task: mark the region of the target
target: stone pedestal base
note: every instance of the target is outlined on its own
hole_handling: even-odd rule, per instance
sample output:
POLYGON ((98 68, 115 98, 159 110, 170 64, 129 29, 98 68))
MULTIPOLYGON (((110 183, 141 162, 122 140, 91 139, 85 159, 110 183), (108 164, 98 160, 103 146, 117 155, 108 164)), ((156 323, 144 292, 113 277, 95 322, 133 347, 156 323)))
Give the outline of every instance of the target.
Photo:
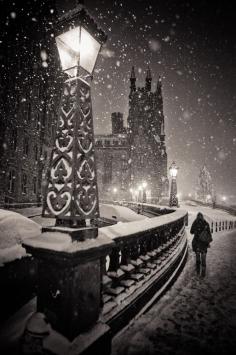
POLYGON ((98 319, 102 302, 101 298, 102 290, 102 277, 101 258, 106 256, 110 251, 114 243, 108 238, 98 236, 96 239, 89 239, 81 242, 69 240, 64 246, 63 242, 64 238, 60 237, 57 244, 55 241, 56 233, 43 233, 40 237, 32 239, 28 239, 24 245, 28 253, 32 254, 38 261, 38 281, 37 304, 37 311, 43 313, 46 317, 53 329, 60 333, 71 341, 80 334, 92 328, 98 319), (53 242, 58 250, 53 250, 53 244, 49 244, 52 237, 53 242), (62 245, 60 248, 60 241, 62 245))

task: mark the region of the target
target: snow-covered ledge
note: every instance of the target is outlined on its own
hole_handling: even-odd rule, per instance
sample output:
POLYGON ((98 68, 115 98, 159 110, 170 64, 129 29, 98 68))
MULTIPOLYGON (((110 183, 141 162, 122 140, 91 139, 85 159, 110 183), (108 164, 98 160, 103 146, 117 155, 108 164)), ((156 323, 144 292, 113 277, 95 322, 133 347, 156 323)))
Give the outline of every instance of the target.
MULTIPOLYGON (((120 237, 122 237, 134 235, 134 236, 143 232, 149 231, 156 228, 166 226, 183 218, 185 218, 187 223, 187 210, 179 209, 169 214, 151 218, 147 218, 143 220, 131 222, 123 223, 118 223, 114 225, 100 228, 99 231, 99 236, 106 236, 114 240, 120 237)), ((154 205, 150 205, 152 206, 158 208, 154 205)))

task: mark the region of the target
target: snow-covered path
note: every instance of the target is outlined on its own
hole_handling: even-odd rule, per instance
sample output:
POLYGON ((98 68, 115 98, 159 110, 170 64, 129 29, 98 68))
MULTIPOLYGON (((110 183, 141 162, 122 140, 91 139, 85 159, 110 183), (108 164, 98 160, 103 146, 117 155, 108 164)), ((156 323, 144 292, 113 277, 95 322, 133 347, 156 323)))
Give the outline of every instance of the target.
MULTIPOLYGON (((112 355, 171 354, 191 355, 198 354, 235 354, 236 345, 236 230, 229 232, 224 231, 213 235, 213 242, 207 256, 207 272, 204 278, 196 274, 195 267, 195 256, 189 247, 189 257, 186 266, 176 282, 163 298, 144 315, 137 319, 113 339, 112 355)), ((190 214, 190 226, 196 211, 191 209, 190 214)), ((192 237, 188 232, 190 246, 192 237)))

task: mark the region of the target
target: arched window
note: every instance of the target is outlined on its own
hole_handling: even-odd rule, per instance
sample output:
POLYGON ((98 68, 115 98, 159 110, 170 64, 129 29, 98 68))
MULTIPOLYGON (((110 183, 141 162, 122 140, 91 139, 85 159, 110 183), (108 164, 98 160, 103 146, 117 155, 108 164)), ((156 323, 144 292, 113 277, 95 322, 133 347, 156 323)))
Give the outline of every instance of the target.
POLYGON ((8 188, 8 190, 11 194, 12 193, 15 191, 15 178, 16 180, 15 170, 11 169, 9 172, 8 188))

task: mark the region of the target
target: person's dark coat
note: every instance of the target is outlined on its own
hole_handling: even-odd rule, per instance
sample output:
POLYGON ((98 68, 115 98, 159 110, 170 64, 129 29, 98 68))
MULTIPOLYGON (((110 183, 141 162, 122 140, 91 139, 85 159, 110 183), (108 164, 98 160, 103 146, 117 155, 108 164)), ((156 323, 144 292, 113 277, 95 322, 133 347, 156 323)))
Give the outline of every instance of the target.
POLYGON ((194 236, 192 242, 192 248, 194 252, 207 252, 207 248, 209 247, 209 243, 206 243, 199 240, 199 237, 202 231, 205 229, 211 234, 210 229, 210 227, 207 221, 206 221, 201 213, 198 213, 197 217, 194 221, 191 227, 190 233, 195 235, 194 236))

